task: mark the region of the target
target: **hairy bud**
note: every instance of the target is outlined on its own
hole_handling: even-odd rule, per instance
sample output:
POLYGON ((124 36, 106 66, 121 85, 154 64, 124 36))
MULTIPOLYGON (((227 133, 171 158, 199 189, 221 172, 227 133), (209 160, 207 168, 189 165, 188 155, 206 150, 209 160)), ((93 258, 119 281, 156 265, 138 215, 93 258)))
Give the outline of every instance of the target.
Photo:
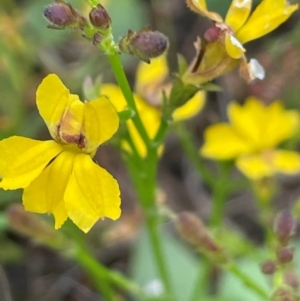
POLYGON ((185 212, 179 213, 177 225, 178 230, 182 237, 208 255, 214 258, 215 261, 219 263, 227 263, 228 259, 223 250, 216 242, 211 236, 208 230, 202 222, 198 217, 191 213, 185 212))
POLYGON ((84 16, 82 16, 79 12, 74 9, 72 5, 61 0, 56 0, 54 4, 48 5, 44 11, 44 15, 50 23, 48 26, 49 28, 58 29, 83 29, 87 25, 87 21, 84 16))
POLYGON ((272 260, 266 260, 266 261, 262 263, 260 267, 261 267, 262 274, 263 273, 267 275, 271 275, 275 273, 276 269, 276 263, 272 260))
POLYGON ((271 297, 271 301, 295 301, 299 299, 295 296, 295 295, 292 288, 288 286, 284 285, 286 286, 281 286, 277 288, 271 297))
POLYGON ((130 54, 135 56, 147 63, 150 63, 150 59, 157 57, 163 54, 167 50, 168 46, 168 41, 167 37, 163 34, 157 31, 151 31, 148 27, 137 32, 133 32, 132 30, 129 30, 127 35, 120 40, 119 45, 121 52, 130 54))
POLYGON ((101 30, 107 30, 111 25, 111 19, 108 13, 104 7, 100 4, 97 5, 97 6, 93 8, 89 14, 89 19, 93 26, 101 30))
POLYGON ((285 264, 291 262, 293 260, 294 252, 294 248, 292 247, 280 247, 282 248, 278 248, 276 254, 277 252, 277 259, 280 264, 285 264))
POLYGON ((280 244, 284 246, 288 244, 295 234, 296 230, 296 223, 290 211, 286 210, 278 214, 275 219, 274 224, 274 231, 275 235, 280 243, 280 244))
POLYGON ((298 275, 297 275, 295 271, 289 270, 284 273, 284 282, 289 286, 295 289, 298 289, 300 286, 300 279, 298 275))
POLYGON ((60 233, 54 230, 49 226, 40 218, 36 215, 32 213, 27 212, 23 209, 23 205, 15 204, 10 206, 7 212, 7 215, 10 226, 16 231, 33 239, 39 242, 55 248, 61 248, 64 243, 65 238, 62 237, 60 233))

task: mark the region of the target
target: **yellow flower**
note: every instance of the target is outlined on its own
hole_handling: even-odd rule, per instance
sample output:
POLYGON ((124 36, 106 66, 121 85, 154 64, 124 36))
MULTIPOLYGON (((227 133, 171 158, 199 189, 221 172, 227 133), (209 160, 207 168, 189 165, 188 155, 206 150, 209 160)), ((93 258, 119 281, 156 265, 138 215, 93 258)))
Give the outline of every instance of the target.
POLYGON ((0 175, 2 179, 0 183, 0 188, 7 190, 23 188, 23 202, 25 210, 40 213, 52 213, 55 218, 55 229, 60 228, 68 217, 81 229, 85 232, 89 231, 95 222, 100 218, 108 217, 114 220, 120 216, 120 193, 117 181, 104 169, 94 163, 92 159, 98 146, 112 137, 119 125, 119 119, 115 109, 107 98, 101 97, 89 102, 81 102, 77 95, 71 94, 55 74, 50 74, 42 82, 37 90, 37 107, 48 128, 53 140, 47 141, 40 141, 18 136, 14 136, 0 141, 0 175))
MULTIPOLYGON (((136 77, 134 99, 143 124, 144 125, 148 135, 151 139, 155 137, 161 121, 161 108, 163 95, 163 91, 168 95, 172 87, 170 83, 166 83, 166 80, 169 73, 166 57, 165 56, 161 56, 151 60, 151 64, 141 62, 138 67, 136 77)), ((185 120, 193 117, 203 108, 205 101, 204 92, 201 91, 196 94, 182 106, 174 111, 172 116, 175 121, 185 120)), ((128 106, 119 87, 113 84, 103 84, 100 89, 100 94, 109 97, 118 112, 123 110, 128 106)), ((128 120, 126 123, 130 134, 141 157, 145 157, 147 153, 145 145, 143 141, 131 120, 128 120)), ((124 141, 123 146, 126 150, 131 149, 124 141)))
POLYGON ((239 170, 249 178, 254 179, 271 176, 278 172, 289 174, 300 172, 300 157, 295 151, 279 150, 275 148, 278 144, 294 135, 299 125, 299 116, 297 112, 291 110, 286 111, 278 100, 267 106, 254 97, 249 97, 243 107, 235 103, 231 103, 228 108, 228 113, 230 124, 224 123, 215 124, 207 128, 204 134, 205 142, 200 151, 202 156, 213 159, 220 160, 234 159, 239 170))
POLYGON ((205 39, 204 46, 201 46, 200 39, 196 45, 198 52, 197 58, 185 76, 187 82, 196 83, 208 81, 231 70, 240 64, 241 74, 248 82, 256 78, 262 79, 264 76, 264 71, 257 61, 252 59, 248 65, 247 60, 244 54, 246 51, 242 44, 258 38, 267 34, 276 28, 288 19, 294 11, 298 8, 297 4, 291 5, 285 0, 262 0, 251 15, 252 0, 233 0, 227 13, 225 20, 218 14, 207 10, 206 0, 186 0, 189 7, 194 11, 212 20, 214 24, 205 34, 205 39))

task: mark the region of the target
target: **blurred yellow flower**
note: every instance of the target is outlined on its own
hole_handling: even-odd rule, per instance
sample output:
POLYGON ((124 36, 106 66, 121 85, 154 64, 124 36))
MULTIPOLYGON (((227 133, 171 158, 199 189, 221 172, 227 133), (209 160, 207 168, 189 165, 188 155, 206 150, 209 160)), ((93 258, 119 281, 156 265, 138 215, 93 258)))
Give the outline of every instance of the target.
POLYGON ((253 96, 246 100, 245 104, 241 106, 235 103, 231 103, 228 108, 228 115, 230 123, 219 123, 208 127, 204 134, 205 142, 200 151, 201 155, 208 158, 219 160, 224 160, 235 159, 237 168, 249 178, 254 180, 273 175, 278 172, 289 174, 300 172, 300 156, 295 151, 281 150, 276 149, 277 145, 296 134, 299 124, 299 116, 297 112, 292 110, 285 110, 279 101, 275 101, 271 105, 266 106, 253 96))
POLYGON ((233 0, 227 13, 225 20, 218 14, 207 10, 206 0, 186 0, 189 7, 194 11, 212 20, 215 24, 205 32, 205 47, 201 46, 200 41, 197 42, 198 58, 202 57, 201 61, 196 61, 198 65, 193 64, 193 69, 194 74, 187 74, 186 76, 191 83, 193 76, 195 81, 198 72, 198 81, 201 73, 204 78, 203 80, 206 81, 230 71, 240 63, 241 74, 248 82, 256 78, 262 79, 264 76, 264 71, 257 61, 252 59, 248 65, 247 60, 244 54, 246 50, 242 45, 245 43, 265 35, 272 31, 289 18, 294 11, 298 8, 297 4, 291 5, 285 0, 262 0, 251 15, 252 4, 252 0, 233 0), (220 73, 217 76, 216 72, 220 73))
POLYGON ((119 119, 114 107, 106 97, 101 97, 89 102, 81 102, 77 95, 71 94, 55 74, 50 74, 42 81, 37 90, 37 107, 48 128, 53 140, 45 141, 40 141, 18 136, 14 136, 0 141, 0 175, 2 179, 0 183, 0 188, 8 190, 23 188, 23 202, 25 210, 38 213, 52 213, 55 218, 55 229, 60 228, 68 217, 83 231, 87 232, 99 218, 109 217, 114 220, 120 216, 120 193, 117 181, 104 169, 94 163, 92 158, 98 146, 112 137, 119 127, 119 119))
MULTIPOLYGON (((163 90, 168 97, 172 87, 171 83, 165 83, 169 73, 166 56, 161 56, 151 60, 151 64, 141 62, 137 68, 134 98, 136 103, 137 108, 148 135, 151 139, 155 137, 161 121, 161 110, 163 94, 163 90)), ((174 122, 191 118, 197 114, 203 108, 205 101, 205 95, 203 91, 199 91, 189 100, 182 106, 176 109, 172 115, 174 122)), ((128 106, 119 87, 113 84, 102 84, 100 90, 100 94, 108 97, 115 107, 118 112, 123 110, 128 106)), ((128 120, 126 123, 130 134, 141 157, 145 157, 147 153, 146 147, 143 141, 131 120, 128 120)), ((128 150, 129 146, 124 142, 123 147, 128 150)))

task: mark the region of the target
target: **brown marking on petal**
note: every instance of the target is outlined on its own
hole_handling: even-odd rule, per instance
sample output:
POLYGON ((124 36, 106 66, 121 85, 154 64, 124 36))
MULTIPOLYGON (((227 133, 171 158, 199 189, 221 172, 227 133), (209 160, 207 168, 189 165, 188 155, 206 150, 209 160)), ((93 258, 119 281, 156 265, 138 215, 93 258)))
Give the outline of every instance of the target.
POLYGON ((65 143, 74 143, 78 145, 80 140, 80 135, 73 135, 61 134, 60 139, 61 137, 61 141, 63 141, 65 143))
POLYGON ((83 134, 80 134, 80 136, 77 144, 80 149, 84 149, 85 148, 87 143, 86 138, 83 134))
POLYGON ((262 153, 262 155, 267 164, 269 164, 271 166, 275 165, 274 164, 274 154, 275 156, 274 150, 264 150, 262 153))
POLYGON ((192 73, 196 72, 196 71, 200 65, 204 56, 205 52, 205 43, 202 43, 202 46, 201 44, 201 40, 198 36, 197 40, 194 45, 196 49, 197 53, 196 58, 192 64, 192 66, 193 66, 191 71, 192 73))

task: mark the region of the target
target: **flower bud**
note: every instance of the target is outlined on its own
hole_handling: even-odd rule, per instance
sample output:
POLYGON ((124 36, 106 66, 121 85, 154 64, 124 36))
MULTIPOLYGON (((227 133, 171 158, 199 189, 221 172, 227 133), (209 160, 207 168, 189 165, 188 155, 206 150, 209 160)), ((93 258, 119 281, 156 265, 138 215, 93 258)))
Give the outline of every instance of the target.
POLYGON ((292 288, 288 286, 284 285, 286 286, 282 286, 278 287, 272 295, 271 297, 271 301, 295 301, 299 299, 295 296, 295 295, 292 288))
POLYGON ((275 235, 280 243, 280 244, 284 246, 288 244, 288 243, 295 234, 296 228, 296 223, 290 211, 286 210, 278 214, 275 219, 274 224, 274 231, 275 235))
POLYGON ((16 231, 22 234, 34 239, 39 242, 55 248, 61 248, 65 240, 60 233, 54 230, 44 222, 41 218, 36 215, 32 213, 26 212, 21 204, 15 204, 10 206, 6 213, 7 215, 10 226, 16 231))
POLYGON ((183 238, 195 246, 208 255, 214 258, 215 261, 219 263, 226 263, 228 260, 227 256, 224 253, 222 249, 215 241, 211 236, 207 229, 200 219, 193 214, 187 212, 183 212, 178 215, 177 227, 179 232, 183 238))
POLYGON ((295 289, 298 289, 300 286, 300 279, 298 275, 293 271, 289 270, 284 273, 284 280, 285 284, 286 284, 291 287, 295 289))
POLYGON ((135 56, 147 63, 150 63, 150 59, 157 57, 163 54, 167 50, 168 46, 168 41, 167 37, 163 34, 157 31, 151 31, 148 27, 137 32, 133 32, 132 30, 129 30, 127 35, 120 40, 119 45, 121 52, 130 54, 135 56))
POLYGON ((262 274, 263 273, 267 275, 271 275, 275 273, 276 269, 276 263, 272 260, 266 260, 266 261, 262 263, 260 267, 261 267, 262 274))
POLYGON ((97 6, 93 8, 89 14, 89 19, 93 26, 101 30, 105 30, 109 28, 111 24, 111 19, 108 13, 104 7, 100 4, 97 5, 97 6))
POLYGON ((204 34, 204 36, 205 40, 209 42, 213 42, 217 41, 222 33, 222 29, 214 24, 214 25, 209 28, 209 30, 208 28, 204 34))
POLYGON ((292 247, 280 247, 282 248, 278 248, 276 254, 277 252, 277 259, 280 264, 285 264, 291 262, 293 259, 294 252, 294 248, 292 247))
POLYGON ((72 5, 61 0, 55 0, 56 3, 48 6, 46 8, 44 11, 44 15, 50 23, 49 28, 58 29, 83 29, 87 25, 87 21, 84 16, 83 16, 77 11, 72 7, 72 5))

